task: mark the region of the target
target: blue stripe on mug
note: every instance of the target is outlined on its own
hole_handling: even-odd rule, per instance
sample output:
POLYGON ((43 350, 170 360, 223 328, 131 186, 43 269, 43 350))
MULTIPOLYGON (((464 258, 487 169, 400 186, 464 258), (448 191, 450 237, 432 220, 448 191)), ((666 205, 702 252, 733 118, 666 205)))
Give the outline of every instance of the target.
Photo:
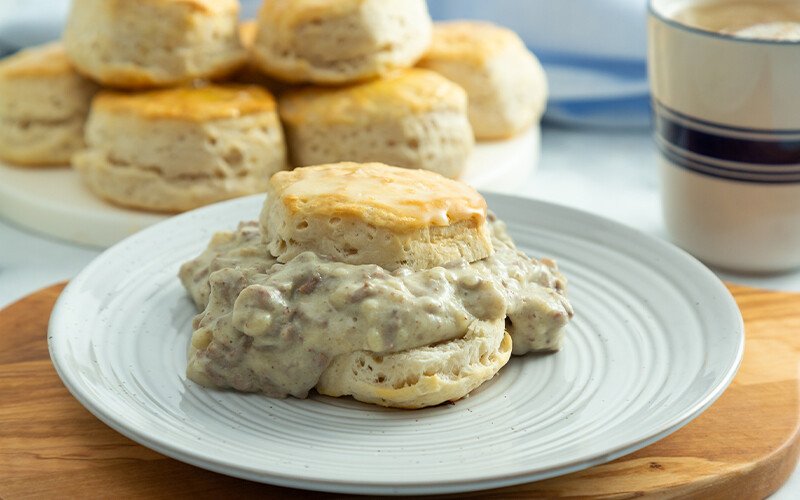
POLYGON ((709 121, 697 118, 675 110, 665 105, 658 100, 653 98, 653 106, 658 114, 665 114, 672 115, 688 122, 722 131, 752 134, 767 134, 770 136, 796 136, 800 137, 800 129, 761 129, 749 127, 745 127, 733 126, 709 121))
POLYGON ((758 140, 726 136, 721 134, 695 128, 690 125, 673 120, 664 114, 656 113, 655 133, 666 141, 682 149, 707 157, 734 162, 745 163, 753 163, 765 165, 777 165, 796 164, 800 163, 800 140, 787 140, 777 136, 769 140, 758 140))
POLYGON ((795 164, 777 165, 735 162, 699 155, 668 142, 661 135, 656 134, 655 139, 659 144, 666 148, 671 152, 689 160, 699 162, 721 170, 750 172, 754 173, 772 175, 783 175, 787 174, 800 173, 800 163, 795 164))
POLYGON ((734 128, 694 118, 674 111, 654 100, 655 122, 655 135, 661 153, 671 162, 685 169, 713 177, 744 182, 765 183, 800 183, 800 131, 776 131, 756 129, 734 128))
POLYGON ((752 183, 779 184, 795 184, 800 183, 800 167, 782 172, 767 172, 756 170, 748 170, 740 168, 728 168, 687 157, 671 148, 661 140, 657 140, 658 149, 666 160, 679 167, 703 175, 720 179, 752 183))

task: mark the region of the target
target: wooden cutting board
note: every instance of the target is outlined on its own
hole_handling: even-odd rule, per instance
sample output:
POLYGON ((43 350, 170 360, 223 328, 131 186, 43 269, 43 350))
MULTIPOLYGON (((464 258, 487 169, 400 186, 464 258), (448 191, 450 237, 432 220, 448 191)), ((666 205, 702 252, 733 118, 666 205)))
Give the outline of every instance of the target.
MULTIPOLYGON (((800 294, 779 293, 732 286, 746 323, 747 339, 743 363, 733 384, 712 407, 681 430, 648 447, 612 462, 558 478, 469 495, 492 497, 628 498, 649 494, 657 497, 722 498, 763 498, 778 488, 794 470, 800 450, 800 386, 799 382, 800 338, 800 294)), ((328 496, 245 481, 213 473, 170 459, 141 446, 115 432, 86 411, 64 388, 50 362, 45 335, 50 312, 63 284, 36 293, 0 311, 0 498, 8 500, 30 497, 43 498, 219 497, 234 498, 238 496, 281 497, 301 495, 312 498, 328 496)))

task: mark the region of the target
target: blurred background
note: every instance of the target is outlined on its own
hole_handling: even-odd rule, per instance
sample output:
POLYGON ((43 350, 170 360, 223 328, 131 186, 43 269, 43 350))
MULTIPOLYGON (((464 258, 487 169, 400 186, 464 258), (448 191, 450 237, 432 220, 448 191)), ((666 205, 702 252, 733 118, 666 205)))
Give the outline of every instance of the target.
MULTIPOLYGON (((646 0, 428 0, 431 16, 436 20, 459 18, 486 19, 513 29, 521 36, 545 66, 550 84, 550 95, 545 121, 578 126, 649 127, 650 110, 646 68, 646 0)), ((69 7, 69 0, 0 0, 0 57, 24 47, 59 38, 69 7)), ((241 0, 243 18, 254 17, 261 0, 241 0)))

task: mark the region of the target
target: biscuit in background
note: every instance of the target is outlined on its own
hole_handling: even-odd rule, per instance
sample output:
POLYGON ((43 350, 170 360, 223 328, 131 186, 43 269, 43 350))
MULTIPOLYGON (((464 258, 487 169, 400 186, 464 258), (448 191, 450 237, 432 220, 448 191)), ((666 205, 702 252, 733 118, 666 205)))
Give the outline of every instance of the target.
POLYGON ((547 83, 545 73, 537 59, 525 46, 521 39, 511 30, 485 22, 470 21, 435 22, 432 45, 417 66, 436 71, 460 85, 466 90, 469 100, 469 117, 476 138, 480 140, 508 138, 524 130, 540 119, 546 105, 547 95, 547 83))
POLYGON ((487 257, 493 252, 490 232, 486 219, 486 202, 477 191, 463 183, 423 170, 410 171, 377 163, 361 164, 343 163, 302 168, 276 174, 270 181, 266 201, 260 217, 261 230, 268 250, 280 262, 287 262, 307 250, 349 264, 375 264, 391 271, 404 265, 414 269, 426 269, 462 259, 471 262, 487 257))
POLYGON ((267 75, 290 82, 310 82, 322 84, 339 84, 377 77, 395 69, 413 66, 422 55, 430 43, 432 23, 424 0, 265 0, 258 15, 258 30, 253 48, 254 61, 267 75))
POLYGON ((380 162, 399 167, 430 170, 451 178, 459 178, 473 150, 474 140, 467 114, 467 95, 460 86, 434 72, 421 69, 409 69, 396 72, 382 79, 340 87, 312 87, 284 92, 279 99, 279 111, 286 131, 291 163, 296 167, 343 161, 380 162))
POLYGON ((84 126, 91 100, 97 89, 95 84, 77 74, 70 64, 61 43, 53 43, 21 51, 0 61, 0 158, 15 164, 32 166, 67 165, 72 154, 84 146, 84 126))
POLYGON ((235 0, 74 0, 64 34, 64 41, 68 55, 80 72, 107 86, 135 89, 177 85, 199 78, 213 79, 228 76, 244 63, 246 55, 240 43, 238 31, 239 1, 235 0))
POLYGON ((218 201, 264 191, 272 174, 286 167, 285 146, 273 96, 260 87, 236 85, 213 85, 199 88, 184 87, 133 94, 103 91, 94 99, 86 130, 87 148, 73 156, 73 165, 91 191, 97 195, 122 206, 162 212, 175 212, 187 210, 218 201))

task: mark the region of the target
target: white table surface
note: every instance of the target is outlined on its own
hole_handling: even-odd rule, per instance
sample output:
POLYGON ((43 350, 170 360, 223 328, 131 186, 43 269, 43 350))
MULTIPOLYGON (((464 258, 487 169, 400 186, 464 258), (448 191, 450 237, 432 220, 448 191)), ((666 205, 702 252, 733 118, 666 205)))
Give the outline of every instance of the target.
MULTIPOLYGON (((611 131, 581 130, 545 127, 543 131, 542 156, 537 172, 521 186, 519 194, 575 207, 616 220, 661 238, 667 238, 661 219, 658 191, 658 179, 655 149, 648 131, 611 131)), ((28 232, 0 219, 0 308, 40 288, 73 277, 99 253, 98 249, 69 244, 28 232)), ((768 276, 743 276, 718 273, 723 279, 759 287, 800 292, 800 272, 782 275, 768 276)), ((800 493, 800 467, 790 479, 772 498, 782 500, 796 499, 800 493)))

